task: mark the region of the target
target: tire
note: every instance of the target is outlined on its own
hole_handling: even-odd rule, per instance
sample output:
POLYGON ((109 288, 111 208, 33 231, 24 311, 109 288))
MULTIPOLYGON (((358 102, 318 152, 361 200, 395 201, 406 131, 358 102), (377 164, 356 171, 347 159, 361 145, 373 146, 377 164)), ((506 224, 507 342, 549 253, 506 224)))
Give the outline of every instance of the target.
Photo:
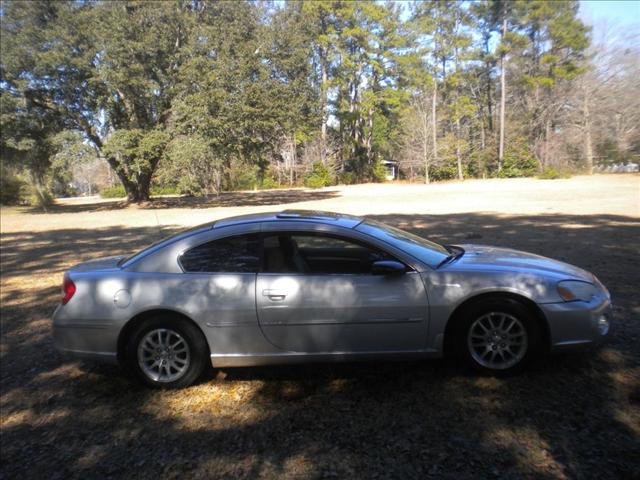
POLYGON ((519 372, 538 354, 541 343, 541 331, 537 319, 527 307, 516 300, 508 298, 486 298, 471 304, 463 313, 454 338, 457 356, 476 371, 497 376, 505 376, 519 372))
POLYGON ((168 315, 163 315, 146 320, 134 329, 129 337, 125 347, 126 362, 131 371, 145 384, 153 388, 176 389, 187 387, 194 383, 202 374, 209 358, 209 350, 205 339, 201 331, 188 321, 168 315))

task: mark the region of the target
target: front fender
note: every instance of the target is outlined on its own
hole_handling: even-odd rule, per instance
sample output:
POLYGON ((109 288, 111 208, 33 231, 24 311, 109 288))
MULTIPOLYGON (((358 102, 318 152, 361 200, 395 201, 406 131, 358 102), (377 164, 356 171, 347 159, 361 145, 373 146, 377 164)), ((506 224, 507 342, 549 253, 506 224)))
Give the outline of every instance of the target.
POLYGON ((442 352, 445 330, 448 322, 457 308, 471 298, 492 293, 506 293, 523 297, 537 304, 544 303, 557 302, 558 298, 554 282, 536 275, 507 272, 443 272, 433 271, 422 274, 428 292, 430 315, 428 338, 428 348, 442 352))

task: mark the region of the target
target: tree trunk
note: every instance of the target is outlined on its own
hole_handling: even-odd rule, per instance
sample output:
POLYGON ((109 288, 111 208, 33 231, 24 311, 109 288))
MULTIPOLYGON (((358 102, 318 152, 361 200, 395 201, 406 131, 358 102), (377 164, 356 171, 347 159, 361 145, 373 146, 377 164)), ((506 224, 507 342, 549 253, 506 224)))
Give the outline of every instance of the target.
POLYGON ((368 111, 367 125, 368 129, 366 141, 366 154, 368 166, 373 164, 373 151, 372 147, 373 131, 373 117, 374 113, 373 111, 373 107, 370 107, 368 111))
POLYGON ((150 188, 149 181, 146 185, 142 184, 137 184, 130 182, 125 183, 127 184, 123 183, 127 195, 127 201, 130 202, 141 203, 150 200, 150 188))
POLYGON ((44 188, 43 176, 37 173, 31 172, 30 176, 36 195, 38 199, 38 203, 45 213, 48 213, 48 209, 47 207, 50 202, 50 198, 45 187, 44 188))
POLYGON ((428 124, 427 111, 428 110, 424 109, 423 116, 423 157, 425 169, 425 184, 430 184, 429 171, 429 164, 428 145, 428 141, 427 141, 429 133, 428 130, 428 124))
MULTIPOLYGON (((501 93, 500 116, 499 146, 498 163, 498 173, 502 170, 504 155, 505 118, 506 90, 506 57, 503 53, 501 56, 501 93)), ((507 21, 506 16, 503 18, 502 33, 502 41, 505 37, 507 28, 507 21)))
POLYGON ((432 125, 433 157, 433 164, 437 164, 438 155, 437 144, 437 113, 436 109, 437 101, 437 81, 434 75, 433 84, 432 109, 432 125))
POLYGON ((320 50, 321 84, 321 160, 324 166, 326 163, 327 128, 328 117, 327 110, 327 91, 328 87, 327 56, 327 47, 321 47, 320 50))
POLYGON ((457 167, 458 179, 463 181, 463 175, 462 158, 460 146, 461 137, 460 136, 461 129, 460 122, 459 118, 455 120, 456 130, 456 149, 457 167))
POLYGON ((150 199, 150 189, 151 175, 146 174, 139 177, 137 182, 132 181, 113 158, 107 158, 107 161, 120 180, 124 188, 127 195, 127 201, 130 202, 141 203, 150 199))
POLYGON ((591 122, 589 104, 589 100, 587 94, 587 88, 583 84, 583 103, 584 125, 584 140, 585 154, 588 174, 592 176, 594 167, 593 162, 593 153, 591 129, 591 122))
POLYGON ((481 143, 482 155, 478 155, 478 170, 481 174, 482 178, 485 178, 485 170, 482 158, 483 158, 485 147, 486 149, 486 141, 485 134, 486 136, 485 129, 484 118, 481 118, 480 124, 481 130, 480 129, 481 139, 481 143))
POLYGON ((147 175, 143 175, 137 183, 129 182, 130 186, 129 190, 125 184, 125 191, 127 191, 127 197, 129 202, 133 202, 140 203, 145 202, 150 200, 150 188, 151 176, 147 175))
POLYGON ((488 117, 487 115, 488 121, 488 128, 490 132, 494 132, 493 119, 493 100, 491 94, 491 82, 489 79, 487 82, 487 101, 488 117))
POLYGON ((545 123, 544 137, 543 150, 543 155, 541 169, 539 170, 543 171, 545 167, 547 167, 549 163, 549 141, 551 125, 549 119, 545 123))
POLYGON ((291 142, 290 159, 289 182, 290 186, 293 186, 294 182, 294 173, 296 157, 295 133, 291 133, 291 142))

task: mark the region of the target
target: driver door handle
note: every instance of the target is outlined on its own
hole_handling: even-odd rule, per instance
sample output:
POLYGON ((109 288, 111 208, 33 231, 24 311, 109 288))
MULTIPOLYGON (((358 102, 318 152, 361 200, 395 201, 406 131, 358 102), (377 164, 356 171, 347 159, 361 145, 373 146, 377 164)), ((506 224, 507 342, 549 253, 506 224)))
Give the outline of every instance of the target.
POLYGON ((271 300, 276 301, 281 301, 285 299, 287 295, 287 292, 283 290, 271 289, 266 289, 262 291, 262 295, 267 297, 271 300))

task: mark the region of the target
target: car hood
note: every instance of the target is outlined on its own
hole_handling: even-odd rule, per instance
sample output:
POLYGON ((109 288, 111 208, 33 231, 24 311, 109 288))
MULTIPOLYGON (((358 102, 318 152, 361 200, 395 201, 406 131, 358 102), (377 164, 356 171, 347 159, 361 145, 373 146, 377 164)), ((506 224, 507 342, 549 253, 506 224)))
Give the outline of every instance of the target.
POLYGON ((120 255, 118 256, 113 256, 100 258, 81 263, 76 265, 69 269, 69 271, 74 272, 80 272, 99 271, 119 269, 119 263, 125 256, 120 255))
POLYGON ((497 270, 507 270, 522 273, 528 272, 533 273, 551 274, 555 276, 574 278, 590 282, 594 281, 593 275, 589 272, 578 267, 559 261, 542 256, 512 249, 480 245, 466 244, 459 246, 465 250, 464 255, 451 265, 452 269, 497 270))

